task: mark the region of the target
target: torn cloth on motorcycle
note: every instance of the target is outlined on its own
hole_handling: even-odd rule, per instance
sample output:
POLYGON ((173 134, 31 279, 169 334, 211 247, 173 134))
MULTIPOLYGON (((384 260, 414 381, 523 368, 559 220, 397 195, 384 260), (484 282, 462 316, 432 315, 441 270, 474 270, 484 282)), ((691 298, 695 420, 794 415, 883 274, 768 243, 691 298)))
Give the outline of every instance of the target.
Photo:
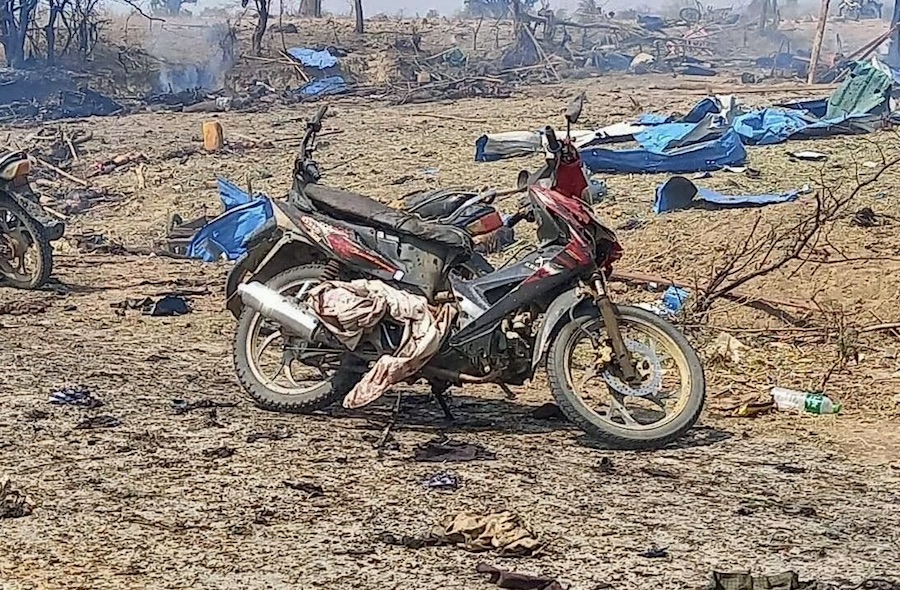
MULTIPOLYGON (((386 316, 403 325, 403 336, 394 353, 381 356, 344 399, 343 406, 349 408, 360 408, 378 399, 394 385, 417 372, 436 354, 450 327, 455 311, 453 307, 446 304, 437 308, 430 306, 425 298, 396 289, 380 281, 356 280, 349 282, 325 282, 313 288, 308 295, 307 303, 319 316, 331 332, 349 349, 355 350, 386 316)), ((381 338, 376 332, 372 337, 381 338)))

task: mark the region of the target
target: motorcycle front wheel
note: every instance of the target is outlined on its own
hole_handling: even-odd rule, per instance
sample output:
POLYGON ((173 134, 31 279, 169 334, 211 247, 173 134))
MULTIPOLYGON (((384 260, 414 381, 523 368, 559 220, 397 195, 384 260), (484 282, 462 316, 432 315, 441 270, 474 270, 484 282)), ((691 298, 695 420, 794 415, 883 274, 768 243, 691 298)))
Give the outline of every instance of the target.
POLYGON ((616 313, 622 336, 632 356, 639 378, 638 382, 626 382, 618 373, 602 320, 595 309, 577 314, 557 332, 548 354, 547 368, 553 396, 568 419, 592 437, 607 445, 625 449, 658 448, 667 445, 685 434, 697 421, 703 408, 705 393, 705 380, 700 360, 686 338, 675 326, 649 311, 629 306, 616 306, 616 313))
MULTIPOLYGON (((281 332, 280 326, 268 320, 251 307, 245 305, 239 315, 233 348, 234 362, 238 378, 245 390, 259 407, 272 411, 292 413, 310 413, 324 408, 347 394, 360 379, 360 373, 348 369, 346 351, 308 348, 299 353, 297 344, 281 332)), ((286 270, 267 281, 266 286, 285 296, 300 296, 325 279, 327 269, 321 265, 305 265, 286 270)))
POLYGON ((49 279, 52 268, 52 246, 39 224, 34 221, 29 214, 16 203, 6 198, 0 198, 0 284, 22 289, 35 289, 45 284, 49 279))

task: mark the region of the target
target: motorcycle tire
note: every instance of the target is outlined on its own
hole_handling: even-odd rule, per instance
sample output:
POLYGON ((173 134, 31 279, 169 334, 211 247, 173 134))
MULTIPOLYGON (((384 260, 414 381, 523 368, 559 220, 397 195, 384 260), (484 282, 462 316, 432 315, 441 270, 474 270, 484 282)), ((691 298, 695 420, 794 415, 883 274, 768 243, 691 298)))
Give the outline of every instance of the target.
POLYGON ((696 8, 692 7, 683 7, 679 12, 679 18, 685 22, 690 25, 696 24, 700 22, 702 18, 702 14, 700 10, 696 8))
MULTIPOLYGON (((263 409, 278 412, 307 414, 324 408, 346 395, 360 379, 360 373, 341 367, 331 376, 307 391, 299 394, 282 393, 269 387, 258 378, 251 366, 249 356, 253 328, 258 319, 258 311, 246 305, 239 315, 233 348, 233 357, 238 380, 257 406, 263 409)), ((279 292, 283 292, 305 281, 324 281, 326 274, 326 267, 321 265, 305 265, 286 270, 267 281, 266 286, 279 292)))
POLYGON ((649 311, 629 306, 617 306, 616 314, 620 325, 638 324, 645 330, 655 333, 654 337, 667 340, 682 357, 679 364, 686 370, 689 381, 689 391, 687 399, 678 415, 658 426, 639 429, 625 428, 605 419, 588 407, 569 382, 568 367, 572 349, 585 330, 592 332, 604 330, 603 323, 596 309, 580 313, 558 331, 550 348, 547 359, 547 369, 552 393, 565 416, 590 436, 609 446, 624 449, 660 448, 683 436, 697 421, 702 411, 705 397, 705 381, 702 364, 686 338, 675 326, 649 311))
POLYGON ((0 271, 0 286, 9 286, 15 288, 30 290, 36 289, 44 285, 49 280, 52 270, 52 246, 47 236, 41 227, 21 206, 9 199, 3 199, 2 208, 10 212, 24 228, 35 242, 33 245, 37 247, 39 252, 36 270, 28 280, 23 280, 12 277, 0 271))

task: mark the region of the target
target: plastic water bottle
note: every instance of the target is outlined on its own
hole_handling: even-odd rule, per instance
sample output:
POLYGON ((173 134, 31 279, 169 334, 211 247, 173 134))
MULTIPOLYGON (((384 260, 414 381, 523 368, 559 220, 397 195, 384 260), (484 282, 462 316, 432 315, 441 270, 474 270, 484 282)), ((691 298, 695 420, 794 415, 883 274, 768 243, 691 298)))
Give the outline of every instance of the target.
POLYGON ((778 410, 785 410, 796 409, 815 414, 838 414, 841 410, 841 404, 832 402, 828 397, 824 395, 774 387, 771 392, 778 410))

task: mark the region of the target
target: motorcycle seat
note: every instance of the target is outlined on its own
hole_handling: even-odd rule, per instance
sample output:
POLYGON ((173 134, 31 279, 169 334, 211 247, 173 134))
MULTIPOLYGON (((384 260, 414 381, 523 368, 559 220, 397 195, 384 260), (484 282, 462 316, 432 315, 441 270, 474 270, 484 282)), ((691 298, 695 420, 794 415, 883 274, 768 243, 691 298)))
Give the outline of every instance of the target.
POLYGON ((453 226, 427 222, 416 216, 387 206, 365 195, 310 183, 303 188, 303 193, 313 204, 316 209, 331 216, 395 232, 442 245, 450 249, 471 252, 473 248, 472 238, 464 231, 453 226))

